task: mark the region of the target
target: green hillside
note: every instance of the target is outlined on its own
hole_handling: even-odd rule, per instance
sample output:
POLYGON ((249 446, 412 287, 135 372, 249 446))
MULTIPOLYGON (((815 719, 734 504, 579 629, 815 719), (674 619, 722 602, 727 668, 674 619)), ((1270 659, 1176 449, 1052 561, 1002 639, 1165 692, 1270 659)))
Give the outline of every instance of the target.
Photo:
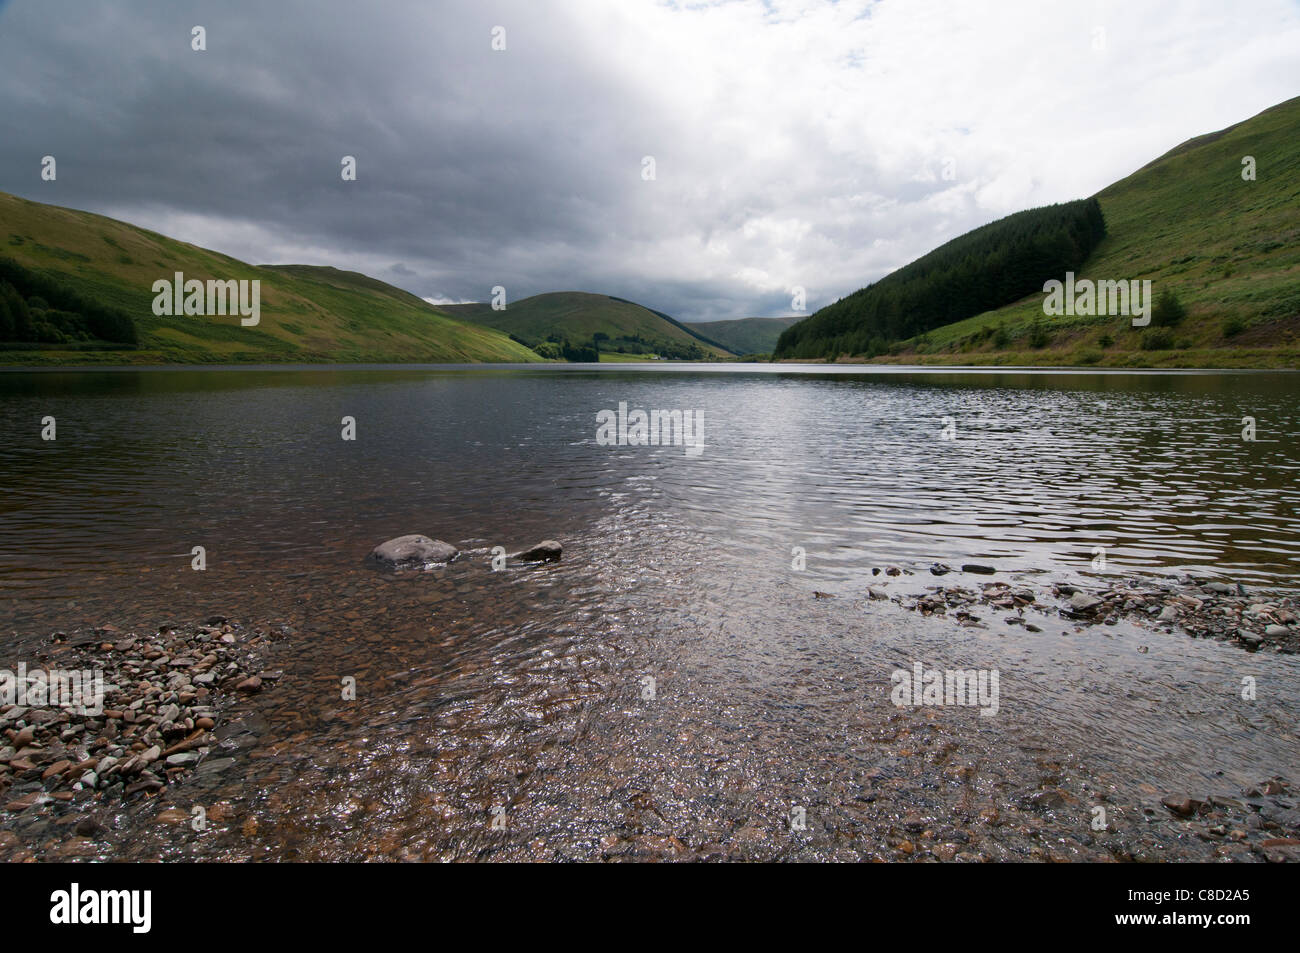
POLYGON ((745 318, 707 322, 691 322, 687 326, 739 355, 760 354, 769 354, 774 351, 780 334, 787 328, 801 320, 797 317, 766 318, 762 317, 745 318))
POLYGON ((494 329, 454 319, 416 296, 361 274, 305 265, 256 266, 99 215, 47 205, 0 193, 0 257, 63 288, 73 297, 134 319, 137 347, 82 341, 65 344, 0 342, 0 364, 312 363, 349 362, 402 363, 518 362, 539 360, 536 354, 494 329), (199 280, 260 279, 260 324, 242 327, 239 317, 154 316, 152 283, 160 279, 171 280, 175 271, 199 280))
POLYGON ((886 354, 889 344, 1013 302, 1043 287, 1043 282, 1081 267, 1106 232, 1099 202, 1094 198, 1022 211, 965 233, 874 283, 827 306, 782 333, 775 352, 781 358, 833 358, 842 354, 886 354))
POLYGON ((582 292, 554 292, 537 295, 507 304, 504 310, 494 311, 487 303, 441 306, 455 317, 496 328, 532 345, 567 339, 575 344, 589 344, 596 334, 604 335, 600 343, 601 354, 619 355, 655 354, 664 358, 687 360, 712 359, 730 356, 725 347, 664 314, 616 297, 582 292))
POLYGON ((1155 295, 1171 290, 1187 313, 1180 323, 1134 328, 1127 317, 1044 316, 1041 290, 1008 305, 938 328, 903 342, 894 341, 876 361, 906 363, 1270 367, 1300 366, 1300 98, 1295 98, 1226 129, 1187 141, 1097 194, 1108 231, 1076 275, 1090 280, 1151 279, 1155 295), (1256 160, 1256 181, 1242 179, 1244 155, 1256 160))

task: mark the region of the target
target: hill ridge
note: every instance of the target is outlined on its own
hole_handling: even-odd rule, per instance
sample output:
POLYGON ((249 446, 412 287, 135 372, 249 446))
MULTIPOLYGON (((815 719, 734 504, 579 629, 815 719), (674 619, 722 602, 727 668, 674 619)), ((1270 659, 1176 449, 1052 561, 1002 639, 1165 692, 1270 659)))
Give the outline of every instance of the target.
MULTIPOLYGON (((44 275, 82 298, 132 317, 139 341, 135 347, 83 341, 25 341, 0 343, 0 363, 39 364, 101 363, 150 364, 219 363, 434 363, 525 362, 541 360, 537 354, 494 329, 460 321, 410 293, 366 275, 321 265, 258 265, 110 217, 0 192, 0 255, 35 275, 44 275), (180 271, 186 278, 260 281, 262 318, 256 327, 241 327, 237 317, 154 315, 152 283, 180 271)), ((77 323, 64 311, 43 312, 73 328, 77 323)))

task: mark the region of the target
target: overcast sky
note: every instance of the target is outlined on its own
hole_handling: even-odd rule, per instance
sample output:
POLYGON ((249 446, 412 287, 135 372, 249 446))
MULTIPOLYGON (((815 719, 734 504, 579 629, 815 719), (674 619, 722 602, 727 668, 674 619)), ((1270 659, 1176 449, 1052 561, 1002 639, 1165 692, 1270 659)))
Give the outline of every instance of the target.
POLYGON ((0 191, 102 213, 258 263, 302 262, 359 270, 434 300, 484 300, 501 284, 511 300, 547 290, 592 290, 626 297, 686 320, 790 314, 792 288, 806 287, 809 311, 856 289, 968 229, 1019 209, 1089 195, 1191 136, 1221 128, 1300 93, 1300 5, 1290 0, 1147 2, 921 0, 677 3, 648 0, 537 0, 452 3, 374 0, 68 1, 0 0, 0 191), (39 161, 48 153, 58 160, 57 182, 41 182, 39 161), (342 156, 357 157, 357 181, 341 181, 342 156), (193 26, 206 28, 206 52, 190 49, 193 26), (491 48, 497 26, 504 28, 505 50, 491 48))

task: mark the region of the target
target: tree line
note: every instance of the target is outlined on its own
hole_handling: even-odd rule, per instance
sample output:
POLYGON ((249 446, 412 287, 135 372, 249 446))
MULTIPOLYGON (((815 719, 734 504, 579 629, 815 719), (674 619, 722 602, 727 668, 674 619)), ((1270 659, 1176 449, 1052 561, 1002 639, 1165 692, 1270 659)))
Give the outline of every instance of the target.
POLYGON ((825 307, 781 333, 773 358, 807 359, 883 353, 891 342, 911 339, 925 332, 1014 302, 1041 290, 1044 281, 1079 269, 1106 232, 1105 220, 1096 197, 1019 212, 968 232, 876 282, 825 307))
POLYGON ((9 258, 0 258, 0 342, 67 344, 81 342, 106 342, 130 345, 138 343, 134 320, 126 312, 86 299, 58 277, 28 268, 9 258))
POLYGON ((637 333, 627 334, 614 339, 604 332, 594 332, 590 344, 572 343, 567 336, 552 332, 544 342, 532 343, 514 334, 509 335, 513 340, 530 348, 544 358, 555 360, 564 360, 574 363, 599 362, 601 351, 620 353, 636 353, 649 350, 665 360, 704 360, 712 355, 696 342, 676 342, 648 339, 637 333), (628 351, 631 346, 637 350, 628 351))

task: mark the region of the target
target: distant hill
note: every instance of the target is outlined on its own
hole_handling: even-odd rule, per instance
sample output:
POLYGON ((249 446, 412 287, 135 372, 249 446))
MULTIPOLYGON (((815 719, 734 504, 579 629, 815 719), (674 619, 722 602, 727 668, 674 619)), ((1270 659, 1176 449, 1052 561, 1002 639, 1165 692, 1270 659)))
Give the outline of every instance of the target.
MULTIPOLYGON (((883 352, 867 359, 861 346, 848 351, 864 359, 903 363, 1051 364, 1121 366, 1296 366, 1300 361, 1300 96, 1225 129, 1189 139, 1097 194, 1107 231, 1075 276, 1095 280, 1151 279, 1155 295, 1171 290, 1187 313, 1179 323, 1135 328, 1126 316, 1044 316, 1042 288, 1003 306, 900 339, 883 340, 883 352), (1256 160, 1256 180, 1242 180, 1243 157, 1256 160)), ((995 272, 996 263, 985 261, 985 270, 995 272)))
POLYGON ((739 355, 760 354, 769 354, 774 351, 780 334, 788 327, 802 319, 798 317, 782 317, 776 318, 751 317, 746 318, 704 322, 688 322, 687 326, 739 355))
POLYGON ((655 354, 664 358, 685 360, 716 359, 730 356, 730 352, 718 342, 665 314, 617 297, 583 292, 552 292, 508 302, 504 310, 495 311, 486 303, 439 306, 453 316, 496 328, 532 345, 565 339, 575 344, 589 344, 596 334, 604 335, 601 345, 602 354, 655 354))
POLYGON ((40 294, 32 313, 49 327, 66 329, 66 343, 6 340, 0 341, 0 364, 321 362, 436 363, 536 361, 538 355, 494 329, 456 319, 411 294, 359 273, 305 265, 257 266, 100 215, 38 203, 0 192, 0 255, 18 281, 41 281, 63 296, 62 304, 40 294), (160 279, 172 280, 175 271, 199 280, 260 279, 260 324, 242 327, 238 317, 154 316, 152 283, 160 279), (84 328, 113 326, 109 320, 87 321, 83 313, 92 306, 116 318, 125 314, 133 322, 136 345, 105 339, 106 330, 77 338, 84 328))

